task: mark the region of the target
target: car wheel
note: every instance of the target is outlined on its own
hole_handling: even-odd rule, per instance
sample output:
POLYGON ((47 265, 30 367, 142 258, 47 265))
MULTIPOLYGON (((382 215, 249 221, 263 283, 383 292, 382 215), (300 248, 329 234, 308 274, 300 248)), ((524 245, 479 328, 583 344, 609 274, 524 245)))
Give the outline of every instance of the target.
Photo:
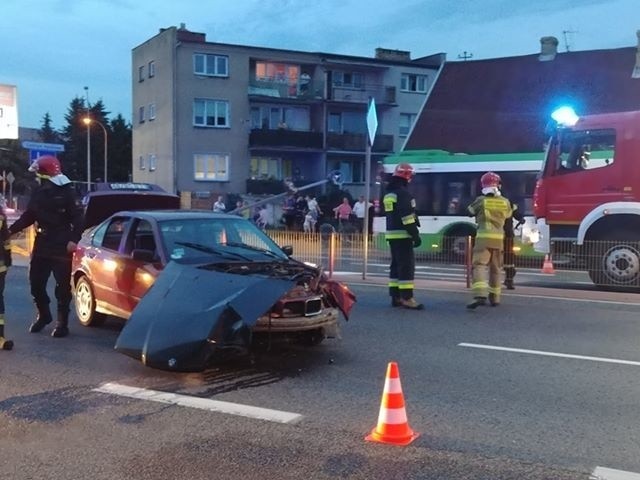
POLYGON ((107 316, 96 311, 96 301, 91 284, 87 277, 83 276, 77 280, 75 291, 75 306, 76 314, 80 323, 85 326, 100 326, 104 321, 107 316))
POLYGON ((320 344, 326 338, 322 329, 315 329, 305 332, 303 332, 300 340, 303 345, 308 346, 315 346, 320 344))

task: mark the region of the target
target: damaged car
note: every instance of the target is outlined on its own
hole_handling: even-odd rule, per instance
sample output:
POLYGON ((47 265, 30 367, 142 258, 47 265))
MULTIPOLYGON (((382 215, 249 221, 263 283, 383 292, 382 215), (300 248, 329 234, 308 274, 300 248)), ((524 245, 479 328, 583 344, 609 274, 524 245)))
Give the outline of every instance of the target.
POLYGON ((108 314, 127 320, 115 344, 117 350, 156 368, 185 371, 201 371, 220 351, 247 350, 255 339, 263 335, 273 338, 283 337, 311 345, 338 334, 340 311, 347 320, 356 298, 344 284, 327 278, 321 269, 293 259, 291 247, 281 248, 251 222, 238 216, 201 211, 172 210, 119 211, 85 232, 73 257, 72 275, 76 313, 80 323, 86 326, 100 325, 108 314))

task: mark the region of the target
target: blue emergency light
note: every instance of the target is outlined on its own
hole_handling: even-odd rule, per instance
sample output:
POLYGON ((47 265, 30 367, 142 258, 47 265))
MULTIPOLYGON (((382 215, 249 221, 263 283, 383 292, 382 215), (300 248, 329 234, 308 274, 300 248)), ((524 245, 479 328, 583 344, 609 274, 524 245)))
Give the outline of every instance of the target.
POLYGON ((552 119, 557 122, 558 125, 562 126, 571 127, 575 125, 579 119, 572 107, 566 106, 562 106, 555 110, 551 115, 552 119))

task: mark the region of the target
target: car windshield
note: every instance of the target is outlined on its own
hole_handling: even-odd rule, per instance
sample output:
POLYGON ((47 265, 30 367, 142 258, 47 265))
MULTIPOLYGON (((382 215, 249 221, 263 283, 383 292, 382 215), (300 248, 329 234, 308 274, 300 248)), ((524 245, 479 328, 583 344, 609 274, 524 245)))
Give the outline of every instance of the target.
POLYGON ((173 260, 196 258, 204 255, 231 258, 236 260, 265 261, 276 259, 284 260, 288 258, 276 244, 268 236, 247 220, 240 218, 183 218, 158 222, 168 256, 173 260))

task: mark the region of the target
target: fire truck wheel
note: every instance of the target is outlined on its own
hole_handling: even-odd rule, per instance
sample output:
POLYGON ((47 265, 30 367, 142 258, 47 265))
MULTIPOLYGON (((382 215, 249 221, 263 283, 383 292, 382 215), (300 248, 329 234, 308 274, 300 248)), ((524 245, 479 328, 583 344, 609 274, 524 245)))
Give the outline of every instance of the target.
POLYGON ((611 287, 640 287, 640 242, 628 241, 619 240, 622 234, 614 232, 611 234, 607 235, 607 239, 595 242, 593 267, 589 269, 589 274, 592 281, 598 286, 611 287), (618 240, 613 240, 616 236, 618 240))

